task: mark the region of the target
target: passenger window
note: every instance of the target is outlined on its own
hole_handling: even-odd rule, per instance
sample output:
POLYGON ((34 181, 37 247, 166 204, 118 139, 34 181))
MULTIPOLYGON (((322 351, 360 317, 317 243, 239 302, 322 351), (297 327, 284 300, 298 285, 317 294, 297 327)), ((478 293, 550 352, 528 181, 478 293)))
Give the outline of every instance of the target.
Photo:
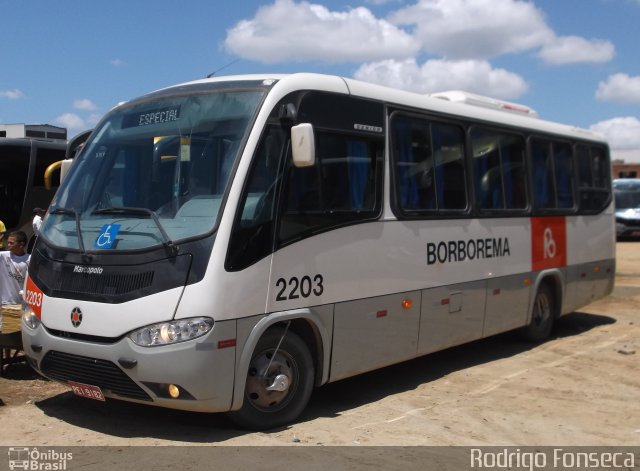
POLYGON ((467 202, 464 156, 464 132, 459 126, 433 122, 423 119, 399 115, 392 117, 392 133, 393 166, 397 209, 405 216, 430 214, 429 213, 466 210, 467 202))
POLYGON ((535 205, 539 209, 560 209, 571 210, 574 206, 573 171, 572 150, 570 144, 554 141, 550 141, 539 139, 532 139, 533 184, 535 205))
POLYGON ((316 132, 316 163, 313 167, 297 168, 291 162, 287 163, 285 184, 283 189, 279 236, 279 244, 285 244, 310 234, 319 232, 334 227, 376 217, 380 211, 383 140, 379 139, 371 139, 350 135, 326 132, 316 132))
POLYGON ((477 208, 481 210, 524 210, 528 207, 526 185, 525 158, 525 145, 521 136, 501 132, 493 130, 475 127, 471 133, 473 156, 473 166, 477 208))
POLYGON ((573 176, 573 167, 571 146, 564 143, 553 143, 554 154, 555 170, 557 194, 557 204, 558 208, 564 208, 568 209, 574 207, 574 196, 572 174, 573 176))
POLYGON ((580 144, 576 146, 576 156, 579 178, 579 207, 581 212, 586 213, 592 213, 601 211, 608 205, 611 196, 610 183, 611 179, 606 151, 602 147, 589 146, 580 144))
POLYGON ((431 127, 434 152, 435 167, 436 197, 438 210, 464 210, 467 206, 464 155, 464 133, 461 127, 443 124, 433 123, 431 127))

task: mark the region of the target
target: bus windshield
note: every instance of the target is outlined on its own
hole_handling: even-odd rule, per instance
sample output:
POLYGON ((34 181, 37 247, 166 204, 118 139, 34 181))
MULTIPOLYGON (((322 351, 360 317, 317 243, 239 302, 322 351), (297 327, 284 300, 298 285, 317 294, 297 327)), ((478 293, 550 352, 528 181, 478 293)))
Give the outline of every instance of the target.
POLYGON ((198 93, 143 100, 117 109, 105 118, 90 138, 52 204, 49 215, 42 229, 43 236, 56 246, 81 250, 121 250, 142 249, 203 235, 213 230, 239 147, 264 95, 262 90, 239 91, 224 90, 207 94, 198 93))

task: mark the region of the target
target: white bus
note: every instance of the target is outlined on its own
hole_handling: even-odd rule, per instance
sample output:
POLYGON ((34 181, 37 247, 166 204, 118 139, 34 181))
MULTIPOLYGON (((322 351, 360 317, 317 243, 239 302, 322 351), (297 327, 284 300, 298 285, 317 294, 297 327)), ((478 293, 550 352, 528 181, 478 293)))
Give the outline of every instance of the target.
POLYGON ((515 328, 536 341, 547 337, 556 318, 609 293, 613 287, 615 230, 607 143, 585 131, 536 119, 529 108, 475 97, 459 100, 460 94, 432 96, 404 92, 334 76, 295 74, 287 76, 243 76, 206 79, 162 89, 114 108, 96 127, 53 201, 32 257, 24 296, 29 307, 23 319, 23 341, 32 366, 47 377, 69 384, 75 394, 103 401, 112 398, 190 411, 227 412, 243 428, 265 429, 291 422, 304 410, 314 387, 515 328))

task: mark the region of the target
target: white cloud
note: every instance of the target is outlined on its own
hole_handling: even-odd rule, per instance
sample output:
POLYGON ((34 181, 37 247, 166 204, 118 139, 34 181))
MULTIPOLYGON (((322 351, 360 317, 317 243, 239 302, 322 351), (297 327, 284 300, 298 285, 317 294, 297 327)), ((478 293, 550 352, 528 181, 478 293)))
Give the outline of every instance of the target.
MULTIPOLYGON (((79 131, 90 128, 92 126, 88 126, 83 118, 74 113, 64 113, 54 119, 54 122, 59 125, 65 127, 70 131, 79 131)), ((75 132, 69 132, 68 135, 73 135, 75 132)))
POLYGON ((288 61, 320 61, 330 63, 372 61, 386 59, 397 59, 411 57, 419 51, 419 44, 408 34, 385 20, 378 19, 365 7, 354 8, 344 12, 331 11, 324 6, 305 2, 296 3, 292 0, 276 0, 273 4, 260 7, 253 19, 241 21, 229 30, 224 44, 227 49, 241 57, 259 62, 272 64, 288 61))
POLYGON ((596 39, 587 39, 576 36, 559 36, 547 25, 543 12, 536 7, 533 2, 517 0, 420 0, 415 4, 397 11, 389 18, 394 24, 414 26, 416 38, 421 41, 424 50, 441 55, 449 59, 485 59, 505 54, 540 49, 538 55, 544 62, 555 65, 577 63, 600 63, 609 61, 614 57, 615 49, 611 41, 596 39))
POLYGON ((553 38, 553 32, 546 24, 543 13, 535 7, 534 3, 515 0, 419 0, 416 4, 399 10, 391 15, 390 19, 394 24, 414 26, 417 37, 427 51, 439 54, 449 59, 477 59, 494 57, 502 54, 520 52, 540 47, 553 38))
POLYGON ((387 60, 363 65, 355 72, 354 77, 365 81, 421 93, 431 93, 447 90, 460 89, 479 94, 504 99, 514 99, 520 97, 527 91, 528 87, 524 79, 518 75, 505 70, 493 68, 487 61, 467 60, 458 61, 430 60, 420 66, 413 58, 402 61, 387 60))
POLYGON ((126 63, 122 60, 118 58, 116 58, 109 61, 110 65, 114 66, 115 67, 120 67, 126 65, 126 63))
POLYGON ((615 49, 613 45, 610 41, 594 39, 590 40, 581 37, 573 36, 566 36, 555 38, 543 47, 538 56, 546 63, 557 65, 577 63, 601 63, 610 61, 615 54, 615 49))
POLYGON ((89 115, 89 116, 86 120, 86 124, 90 127, 95 127, 98 123, 102 117, 102 114, 93 113, 89 115))
POLYGON ((14 100, 20 99, 25 97, 24 93, 21 90, 17 89, 12 89, 14 90, 10 90, 0 91, 0 98, 5 98, 9 99, 14 100))
POLYGON ((596 94, 596 98, 601 101, 606 101, 626 103, 640 103, 640 76, 631 77, 626 74, 619 73, 611 76, 604 82, 600 82, 596 94))
POLYGON ((612 149, 619 149, 623 150, 630 149, 640 149, 640 120, 635 117, 618 117, 609 120, 603 121, 591 126, 590 130, 599 134, 607 139, 612 149))
POLYGON ((91 101, 92 100, 86 99, 78 99, 73 102, 73 107, 76 109, 88 111, 92 111, 97 110, 98 106, 91 101))

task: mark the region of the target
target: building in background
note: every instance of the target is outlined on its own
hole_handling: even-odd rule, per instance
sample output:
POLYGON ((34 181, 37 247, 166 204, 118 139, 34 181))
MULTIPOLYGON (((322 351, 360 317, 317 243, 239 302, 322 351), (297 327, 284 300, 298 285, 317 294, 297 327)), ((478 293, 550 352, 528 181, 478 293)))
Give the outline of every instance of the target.
POLYGON ((623 160, 613 160, 612 163, 612 178, 638 178, 640 175, 640 163, 630 163, 623 160))
POLYGON ((37 124, 0 124, 0 137, 13 138, 25 138, 46 139, 66 141, 67 137, 67 129, 62 127, 45 124, 35 125, 37 124))

